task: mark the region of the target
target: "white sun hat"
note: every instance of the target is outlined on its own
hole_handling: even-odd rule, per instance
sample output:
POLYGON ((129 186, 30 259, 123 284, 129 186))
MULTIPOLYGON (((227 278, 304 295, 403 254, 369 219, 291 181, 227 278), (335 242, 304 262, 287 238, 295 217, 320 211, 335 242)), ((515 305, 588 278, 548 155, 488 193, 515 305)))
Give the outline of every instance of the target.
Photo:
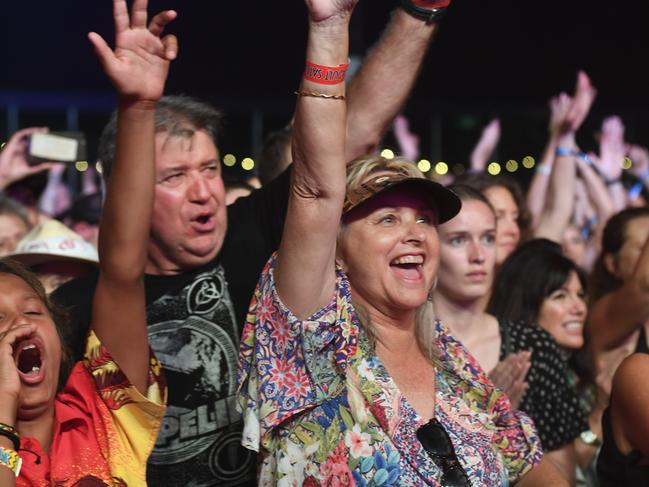
POLYGON ((15 250, 6 256, 30 266, 51 262, 64 261, 74 261, 97 265, 99 261, 97 251, 93 245, 83 239, 80 235, 73 231, 57 220, 50 220, 38 225, 28 232, 18 244, 15 250))

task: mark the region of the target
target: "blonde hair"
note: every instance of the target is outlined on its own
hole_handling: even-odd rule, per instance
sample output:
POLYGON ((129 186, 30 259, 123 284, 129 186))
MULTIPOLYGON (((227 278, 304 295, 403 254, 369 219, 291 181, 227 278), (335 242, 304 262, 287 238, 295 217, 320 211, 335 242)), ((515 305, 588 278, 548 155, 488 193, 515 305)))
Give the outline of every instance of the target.
MULTIPOLYGON (((405 158, 399 157, 388 159, 378 155, 368 155, 353 159, 347 166, 346 192, 350 192, 357 188, 372 175, 389 172, 399 173, 416 178, 425 178, 424 174, 418 169, 415 163, 405 158)), ((433 363, 437 363, 435 350, 433 345, 434 313, 431 299, 429 299, 417 308, 415 324, 417 343, 423 354, 433 363)), ((358 317, 373 347, 379 338, 366 311, 356 303, 354 303, 358 317)), ((339 245, 346 225, 343 218, 338 235, 338 243, 339 245)))

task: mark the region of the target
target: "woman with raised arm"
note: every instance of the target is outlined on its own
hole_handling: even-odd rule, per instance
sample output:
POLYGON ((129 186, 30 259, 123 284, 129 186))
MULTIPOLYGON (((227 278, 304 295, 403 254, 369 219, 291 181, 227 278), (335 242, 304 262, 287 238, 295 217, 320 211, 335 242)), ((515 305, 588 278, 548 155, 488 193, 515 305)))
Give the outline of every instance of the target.
POLYGON ((146 461, 155 441, 163 415, 166 390, 160 376, 160 367, 149 351, 146 329, 143 277, 154 186, 154 108, 163 91, 169 64, 177 52, 175 37, 158 37, 164 25, 175 17, 174 11, 163 12, 154 19, 151 32, 147 27, 146 0, 135 0, 130 18, 124 0, 114 0, 116 47, 113 52, 96 33, 89 36, 107 73, 118 91, 119 103, 117 154, 101 223, 99 251, 101 272, 93 303, 92 324, 84 360, 71 367, 64 346, 65 323, 59 310, 52 305, 36 277, 8 259, 0 262, 0 452, 0 486, 25 485, 146 485, 146 461))
POLYGON ((400 159, 389 161, 377 156, 356 159, 345 170, 345 94, 342 79, 348 53, 348 25, 355 0, 306 0, 310 11, 306 72, 298 92, 293 145, 294 169, 289 207, 281 247, 265 267, 251 304, 240 351, 239 403, 244 415, 243 446, 260 452, 260 485, 413 485, 452 486, 503 485, 523 479, 519 485, 563 485, 550 466, 537 467, 541 454, 534 429, 527 417, 513 411, 505 395, 495 389, 476 363, 438 322, 433 326, 429 296, 436 272, 438 248, 436 225, 456 215, 461 203, 453 193, 423 177, 411 162, 400 159))

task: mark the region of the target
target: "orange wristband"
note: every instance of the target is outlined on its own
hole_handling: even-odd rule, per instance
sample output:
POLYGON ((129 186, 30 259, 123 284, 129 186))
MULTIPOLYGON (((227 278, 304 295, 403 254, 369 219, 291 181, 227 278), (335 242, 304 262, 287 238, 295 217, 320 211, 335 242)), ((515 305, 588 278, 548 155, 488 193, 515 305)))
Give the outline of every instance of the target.
POLYGON ((304 74, 304 78, 309 81, 320 84, 329 85, 339 84, 345 81, 346 73, 348 69, 349 65, 348 63, 340 65, 336 67, 331 67, 317 64, 307 61, 304 74))

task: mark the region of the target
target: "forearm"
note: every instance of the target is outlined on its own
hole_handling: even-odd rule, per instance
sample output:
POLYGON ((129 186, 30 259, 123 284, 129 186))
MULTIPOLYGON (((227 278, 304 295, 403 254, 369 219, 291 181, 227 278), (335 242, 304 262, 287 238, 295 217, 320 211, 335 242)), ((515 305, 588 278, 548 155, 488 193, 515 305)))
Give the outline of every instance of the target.
POLYGON ((437 23, 426 23, 413 17, 401 9, 396 9, 386 30, 376 46, 369 52, 360 69, 348 86, 348 107, 346 156, 347 160, 375 151, 394 118, 398 114, 411 91, 421 67, 426 52, 437 26, 437 23))
POLYGON ((539 464, 538 464, 531 470, 524 475, 515 485, 518 487, 545 487, 549 486, 558 487, 568 487, 570 484, 561 474, 554 464, 545 456, 544 456, 539 464))
MULTIPOLYGON (((576 174, 576 163, 575 156, 567 155, 557 155, 552 170, 550 185, 544 210, 535 233, 535 238, 546 238, 560 243, 565 228, 569 222, 573 211, 576 174)), ((573 135, 559 138, 560 147, 572 150, 578 150, 573 135)))
MULTIPOLYGON (((292 146, 296 177, 294 181, 303 182, 303 187, 295 188, 300 194, 304 193, 308 197, 327 198, 330 191, 344 189, 345 167, 337 162, 345 159, 344 151, 346 108, 345 100, 310 96, 298 96, 297 102, 292 146)), ((334 21, 322 26, 311 21, 307 51, 307 62, 320 65, 334 67, 348 63, 348 19, 334 19, 334 21)), ((305 93, 313 93, 331 96, 345 96, 345 83, 330 85, 318 83, 305 77, 302 81, 300 92, 305 93)))
POLYGON ((606 222, 611 215, 615 212, 614 208, 614 204, 604 183, 600 177, 595 172, 586 162, 580 160, 577 165, 577 168, 585 185, 588 196, 594 205, 597 212, 599 222, 606 222))
POLYGON ((538 224, 544 207, 546 202, 546 197, 552 172, 557 144, 557 139, 555 135, 550 135, 542 157, 531 180, 527 196, 527 204, 532 216, 532 227, 534 228, 538 224))
POLYGON ((146 258, 154 188, 154 130, 155 104, 151 102, 142 103, 122 101, 120 105, 117 121, 116 154, 108 187, 106 202, 102 212, 99 242, 100 264, 102 275, 114 281, 133 282, 140 280, 143 274, 146 258))
MULTIPOLYGON (((320 96, 299 95, 297 102, 292 148, 294 164, 292 172, 290 197, 284 229, 275 270, 275 280, 278 291, 284 303, 299 317, 305 317, 328 301, 335 277, 334 272, 335 242, 344 198, 346 173, 345 162, 345 133, 346 105, 343 99, 324 98, 320 96)), ((307 62, 325 66, 338 66, 347 62, 348 50, 348 18, 336 16, 331 24, 328 20, 325 26, 310 21, 307 51, 307 62)), ((304 93, 313 93, 339 97, 344 95, 345 83, 331 84, 316 83, 305 75, 300 90, 304 93)))

